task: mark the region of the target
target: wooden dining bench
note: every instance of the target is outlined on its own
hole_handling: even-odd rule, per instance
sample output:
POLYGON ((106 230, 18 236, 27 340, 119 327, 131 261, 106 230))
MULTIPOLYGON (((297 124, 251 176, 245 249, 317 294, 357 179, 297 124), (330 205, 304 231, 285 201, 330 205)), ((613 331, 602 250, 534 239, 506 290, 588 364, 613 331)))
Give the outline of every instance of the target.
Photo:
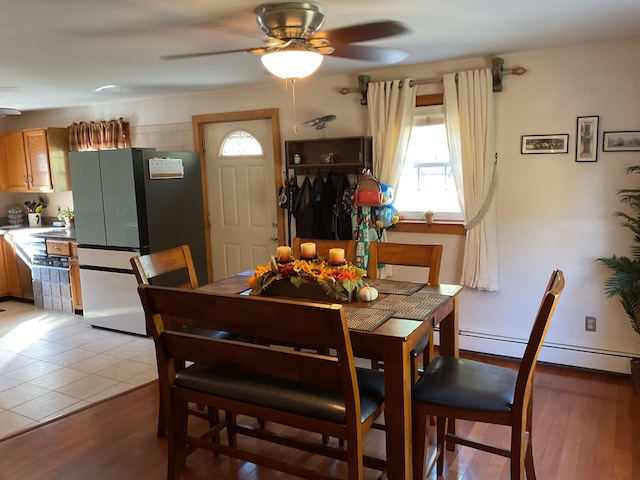
POLYGON ((330 305, 255 296, 221 295, 142 284, 138 289, 149 323, 149 329, 161 352, 160 371, 166 378, 161 394, 171 404, 168 449, 168 479, 179 479, 182 466, 188 454, 196 448, 202 448, 308 479, 333 478, 300 465, 287 462, 285 457, 268 455, 273 449, 260 449, 260 453, 242 448, 236 436, 246 435, 265 441, 345 461, 349 479, 361 479, 364 466, 382 470, 386 469, 385 461, 363 455, 363 436, 384 409, 384 381, 382 373, 365 369, 356 369, 344 311, 341 305, 330 305), (185 325, 227 331, 243 336, 258 337, 271 344, 301 344, 317 346, 319 351, 333 349, 335 356, 304 352, 254 343, 195 335, 181 331, 185 325), (224 418, 202 437, 190 432, 187 420, 187 405, 190 401, 227 412, 224 418), (268 428, 240 424, 238 415, 264 419, 268 428), (348 448, 322 444, 321 434, 346 440, 348 448), (296 429, 318 433, 317 443, 308 434, 296 436, 296 429), (189 367, 176 372, 175 362, 194 362, 189 367), (226 431, 227 443, 209 440, 226 431), (293 427, 288 429, 276 428, 278 424, 293 427))

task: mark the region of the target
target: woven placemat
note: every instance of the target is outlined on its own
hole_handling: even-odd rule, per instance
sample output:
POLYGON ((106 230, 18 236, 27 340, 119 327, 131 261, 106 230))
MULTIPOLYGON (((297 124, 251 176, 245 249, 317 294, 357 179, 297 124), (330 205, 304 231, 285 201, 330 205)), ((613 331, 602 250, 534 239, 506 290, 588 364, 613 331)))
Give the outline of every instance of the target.
POLYGON ((399 295, 391 294, 374 303, 370 308, 391 311, 395 311, 393 317, 417 320, 424 320, 430 316, 440 305, 449 299, 449 296, 432 293, 426 293, 418 292, 411 296, 399 295))
POLYGON ((369 308, 363 308, 347 306, 343 306, 344 309, 348 328, 355 330, 372 331, 377 328, 394 314, 394 311, 381 310, 377 310, 369 308))
POLYGON ((404 281, 397 281, 381 279, 366 279, 366 283, 370 286, 376 288, 381 293, 388 294, 411 295, 424 287, 427 283, 420 283, 404 281))
POLYGON ((242 275, 237 275, 197 288, 198 291, 215 294, 238 294, 249 289, 248 282, 249 277, 242 275))

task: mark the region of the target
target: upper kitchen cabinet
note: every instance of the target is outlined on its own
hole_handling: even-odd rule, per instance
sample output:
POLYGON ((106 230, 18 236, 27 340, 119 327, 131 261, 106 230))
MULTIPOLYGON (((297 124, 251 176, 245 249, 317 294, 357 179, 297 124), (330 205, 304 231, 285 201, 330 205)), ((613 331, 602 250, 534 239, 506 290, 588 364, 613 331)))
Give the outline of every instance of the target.
POLYGON ((4 192, 9 191, 8 166, 7 152, 6 151, 5 142, 6 132, 0 132, 0 192, 4 192))
POLYGON ((45 192, 70 190, 70 181, 68 163, 68 156, 69 144, 67 128, 39 128, 4 133, 4 143, 8 174, 8 190, 19 192, 45 192))

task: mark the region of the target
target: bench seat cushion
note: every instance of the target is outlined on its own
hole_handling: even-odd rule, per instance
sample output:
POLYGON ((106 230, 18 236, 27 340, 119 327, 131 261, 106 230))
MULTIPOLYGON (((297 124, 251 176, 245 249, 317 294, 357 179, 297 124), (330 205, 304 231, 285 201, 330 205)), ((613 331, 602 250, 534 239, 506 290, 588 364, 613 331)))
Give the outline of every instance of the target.
MULTIPOLYGON (((345 408, 341 391, 332 389, 312 387, 300 382, 286 381, 194 364, 176 374, 175 386, 190 389, 252 404, 311 417, 344 425, 346 421, 345 408)), ((383 372, 364 369, 356 369, 360 392, 361 410, 361 421, 365 420, 377 410, 384 402, 384 381, 383 372)))

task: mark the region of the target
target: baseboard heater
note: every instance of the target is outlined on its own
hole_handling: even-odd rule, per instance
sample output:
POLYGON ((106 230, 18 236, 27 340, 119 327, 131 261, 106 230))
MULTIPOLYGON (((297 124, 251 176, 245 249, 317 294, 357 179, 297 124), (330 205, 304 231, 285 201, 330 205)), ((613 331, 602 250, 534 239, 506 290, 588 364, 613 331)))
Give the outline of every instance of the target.
MULTIPOLYGON (((630 373, 629 360, 637 356, 632 353, 577 345, 561 344, 545 341, 540 354, 539 361, 561 365, 578 367, 620 373, 630 373)), ((521 357, 528 339, 498 335, 468 330, 459 330, 459 343, 461 349, 481 353, 493 354, 517 358, 521 357)), ((439 343, 439 333, 436 328, 436 342, 439 343)))

